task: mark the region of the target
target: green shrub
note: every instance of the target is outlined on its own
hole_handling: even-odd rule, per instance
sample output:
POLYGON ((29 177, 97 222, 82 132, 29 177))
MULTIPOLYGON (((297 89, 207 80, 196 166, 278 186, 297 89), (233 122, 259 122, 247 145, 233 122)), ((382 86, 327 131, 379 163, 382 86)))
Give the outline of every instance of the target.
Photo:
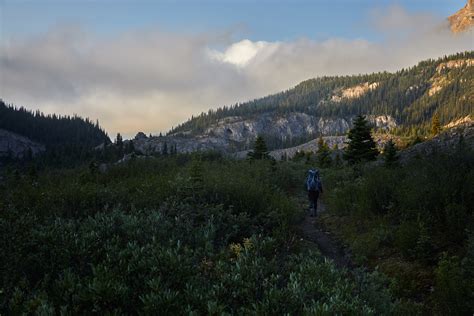
POLYGON ((305 171, 301 165, 272 164, 267 162, 240 162, 201 157, 197 167, 187 155, 167 158, 145 159, 111 167, 107 173, 90 175, 90 170, 79 169, 43 172, 34 183, 24 177, 0 188, 0 252, 3 256, 0 262, 0 313, 29 314, 302 314, 335 312, 341 314, 389 314, 393 305, 376 306, 377 302, 385 301, 386 297, 370 299, 363 295, 366 288, 379 288, 378 281, 371 279, 358 287, 345 271, 340 271, 318 253, 298 253, 286 247, 288 240, 294 240, 291 222, 298 213, 298 206, 286 193, 301 185, 297 180, 305 171))
POLYGON ((461 266, 461 262, 458 256, 449 257, 445 252, 440 260, 435 271, 435 290, 433 294, 433 301, 437 312, 446 315, 466 315, 472 312, 470 302, 466 299, 468 296, 468 286, 473 286, 467 283, 463 276, 464 272, 461 266))

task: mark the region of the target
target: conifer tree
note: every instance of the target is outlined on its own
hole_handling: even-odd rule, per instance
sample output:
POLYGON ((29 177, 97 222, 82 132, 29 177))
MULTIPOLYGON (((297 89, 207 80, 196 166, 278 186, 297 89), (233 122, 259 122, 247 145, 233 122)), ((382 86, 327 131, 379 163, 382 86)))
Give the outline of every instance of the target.
POLYGON ((431 127, 431 131, 433 135, 434 136, 438 135, 441 131, 441 125, 438 112, 437 114, 436 112, 432 118, 431 127))
POLYGON ((375 160, 378 154, 375 143, 371 135, 371 128, 368 123, 365 117, 359 114, 353 121, 353 128, 349 131, 348 136, 349 142, 344 154, 344 157, 349 163, 354 164, 359 162, 363 162, 375 160))
POLYGON ((248 153, 248 158, 257 160, 268 159, 270 158, 266 144, 264 139, 262 136, 258 136, 255 142, 253 151, 252 151, 248 153))
POLYGON ((162 146, 162 155, 168 155, 168 146, 166 141, 165 141, 162 146))
POLYGON ((332 161, 331 159, 329 146, 328 145, 321 136, 318 141, 318 145, 317 158, 318 164, 322 167, 326 167, 330 166, 332 161))
POLYGON ((115 140, 115 144, 119 147, 123 146, 123 139, 120 133, 117 133, 116 139, 115 140))
POLYGON ((398 161, 398 158, 397 149, 392 139, 391 139, 385 144, 383 153, 384 161, 386 166, 389 167, 396 165, 398 161))
POLYGON ((119 158, 123 157, 123 139, 120 133, 117 133, 116 140, 115 138, 116 152, 116 158, 121 159, 119 158))

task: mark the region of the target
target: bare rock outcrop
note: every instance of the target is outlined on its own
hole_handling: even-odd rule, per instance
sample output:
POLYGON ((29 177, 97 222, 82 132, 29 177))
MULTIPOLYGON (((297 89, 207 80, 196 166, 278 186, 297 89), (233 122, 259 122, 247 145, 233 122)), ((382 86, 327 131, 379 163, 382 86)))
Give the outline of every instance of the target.
POLYGON ((21 159, 25 157, 30 154, 34 157, 45 150, 45 146, 33 141, 28 138, 12 132, 6 130, 0 129, 0 158, 3 157, 3 158, 7 157, 15 159, 21 159))
POLYGON ((437 68, 437 72, 430 80, 431 87, 428 91, 428 96, 432 96, 436 94, 451 83, 453 79, 450 79, 450 76, 443 72, 447 70, 463 68, 466 69, 466 68, 474 66, 474 59, 470 58, 471 59, 461 59, 453 60, 439 64, 437 68))
POLYGON ((336 93, 331 97, 331 101, 336 102, 340 102, 344 99, 355 99, 360 97, 367 93, 367 92, 375 89, 379 86, 378 82, 371 83, 367 82, 365 82, 365 83, 344 89, 340 89, 334 92, 336 93))
POLYGON ((456 34, 467 31, 472 31, 474 24, 474 0, 468 0, 466 6, 448 18, 452 32, 456 34))
MULTIPOLYGON (((143 154, 161 153, 166 145, 167 149, 175 147, 177 152, 184 153, 199 151, 214 150, 227 153, 234 153, 246 148, 250 148, 258 135, 263 135, 269 138, 281 140, 283 143, 289 140, 307 138, 315 135, 334 136, 339 139, 337 135, 344 135, 352 126, 352 117, 340 118, 319 117, 309 115, 305 113, 292 113, 285 115, 276 116, 272 113, 267 113, 252 119, 243 119, 239 117, 231 117, 223 119, 210 127, 201 134, 192 136, 183 133, 159 137, 139 137, 134 140, 134 146, 137 151, 143 154)), ((376 127, 382 129, 390 129, 396 127, 397 123, 393 117, 386 115, 377 116, 370 115, 366 118, 376 127)), ((332 146, 332 138, 325 137, 330 140, 332 146)))

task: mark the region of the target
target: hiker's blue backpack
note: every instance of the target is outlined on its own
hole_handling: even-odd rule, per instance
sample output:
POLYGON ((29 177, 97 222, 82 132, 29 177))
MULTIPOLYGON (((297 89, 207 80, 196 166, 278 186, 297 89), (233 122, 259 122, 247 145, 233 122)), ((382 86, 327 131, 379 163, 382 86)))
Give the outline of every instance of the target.
POLYGON ((306 186, 308 191, 319 191, 320 186, 319 181, 319 177, 315 174, 317 173, 313 172, 308 175, 306 186))

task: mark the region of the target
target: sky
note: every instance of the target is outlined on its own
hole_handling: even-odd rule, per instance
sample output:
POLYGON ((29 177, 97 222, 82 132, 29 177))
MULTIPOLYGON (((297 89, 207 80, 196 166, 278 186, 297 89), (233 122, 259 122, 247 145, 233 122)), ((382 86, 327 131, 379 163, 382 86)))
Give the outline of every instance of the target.
POLYGON ((98 120, 111 136, 118 132, 130 138, 139 131, 155 134, 166 131, 194 115, 212 108, 233 104, 288 89, 304 80, 325 75, 342 75, 396 70, 411 66, 424 59, 474 49, 473 32, 455 36, 450 33, 445 18, 465 6, 466 0, 315 0, 311 1, 297 0, 146 1, 142 0, 25 1, 0 0, 0 97, 6 102, 47 113, 76 114, 98 120))

